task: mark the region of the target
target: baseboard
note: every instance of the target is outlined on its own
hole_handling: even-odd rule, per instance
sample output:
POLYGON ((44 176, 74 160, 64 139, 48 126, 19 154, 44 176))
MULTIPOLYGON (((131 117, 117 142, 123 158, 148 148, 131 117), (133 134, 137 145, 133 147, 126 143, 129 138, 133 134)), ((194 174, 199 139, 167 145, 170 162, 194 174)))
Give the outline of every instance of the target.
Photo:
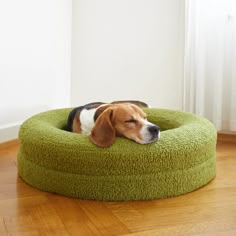
POLYGON ((20 124, 13 124, 8 126, 2 127, 0 127, 0 143, 3 143, 8 141, 11 140, 17 139, 20 126, 20 124))
POLYGON ((19 145, 19 143, 18 139, 15 139, 13 140, 1 143, 0 144, 0 150, 10 148, 8 147, 17 146, 19 145))
POLYGON ((217 135, 217 139, 218 141, 227 142, 236 142, 236 135, 235 133, 231 134, 233 133, 228 134, 230 133, 218 133, 217 135))

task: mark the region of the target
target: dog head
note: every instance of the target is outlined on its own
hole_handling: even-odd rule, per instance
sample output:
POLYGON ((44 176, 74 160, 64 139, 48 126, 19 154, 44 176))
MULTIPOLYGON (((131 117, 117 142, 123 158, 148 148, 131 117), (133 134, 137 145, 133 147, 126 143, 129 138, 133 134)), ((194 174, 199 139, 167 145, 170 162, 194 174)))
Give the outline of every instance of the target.
POLYGON ((156 141, 160 136, 160 127, 147 121, 146 114, 137 106, 133 104, 125 103, 121 104, 111 104, 100 107, 100 112, 98 108, 98 113, 100 113, 97 118, 94 126, 92 130, 90 135, 90 139, 97 145, 101 147, 107 147, 113 144, 116 136, 126 137, 127 138, 136 141, 137 143, 144 144, 150 143, 156 141))

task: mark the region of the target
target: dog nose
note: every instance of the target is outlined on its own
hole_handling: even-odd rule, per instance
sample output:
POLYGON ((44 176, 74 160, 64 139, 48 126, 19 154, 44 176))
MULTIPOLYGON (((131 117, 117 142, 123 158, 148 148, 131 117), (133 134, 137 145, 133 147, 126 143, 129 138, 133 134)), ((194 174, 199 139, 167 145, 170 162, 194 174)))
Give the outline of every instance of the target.
POLYGON ((160 127, 155 125, 151 126, 148 128, 148 129, 150 133, 154 136, 157 136, 160 130, 160 127))

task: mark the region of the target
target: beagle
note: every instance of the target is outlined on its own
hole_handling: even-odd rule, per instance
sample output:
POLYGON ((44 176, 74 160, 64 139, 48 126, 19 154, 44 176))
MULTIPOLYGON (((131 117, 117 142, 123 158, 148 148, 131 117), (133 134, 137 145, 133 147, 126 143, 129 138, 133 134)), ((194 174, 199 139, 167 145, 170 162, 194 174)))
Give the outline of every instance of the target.
POLYGON ((100 102, 90 103, 86 105, 75 108, 71 111, 69 115, 67 124, 68 126, 68 130, 77 133, 82 133, 88 135, 93 143, 100 147, 108 147, 114 143, 116 136, 125 137, 129 139, 133 140, 141 144, 145 144, 153 142, 160 138, 160 128, 156 125, 147 121, 146 115, 141 108, 148 107, 148 104, 138 101, 118 101, 110 103, 104 103, 100 102))

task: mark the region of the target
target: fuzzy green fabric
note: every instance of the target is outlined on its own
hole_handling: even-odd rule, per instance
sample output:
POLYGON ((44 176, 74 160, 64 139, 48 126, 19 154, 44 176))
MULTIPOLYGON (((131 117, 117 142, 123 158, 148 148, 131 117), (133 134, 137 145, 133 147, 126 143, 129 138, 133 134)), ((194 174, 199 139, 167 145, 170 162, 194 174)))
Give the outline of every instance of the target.
POLYGON ((161 127, 161 139, 154 143, 142 145, 123 138, 117 138, 114 144, 108 148, 100 148, 94 145, 86 135, 72 133, 65 130, 67 118, 71 108, 67 108, 47 112, 36 115, 24 122, 20 129, 19 135, 20 147, 18 155, 18 171, 23 180, 36 188, 46 191, 83 199, 109 200, 111 201, 156 199, 175 196, 190 192, 206 184, 216 176, 216 131, 212 123, 205 119, 189 113, 164 109, 148 108, 144 109, 150 121, 157 124, 161 127))

